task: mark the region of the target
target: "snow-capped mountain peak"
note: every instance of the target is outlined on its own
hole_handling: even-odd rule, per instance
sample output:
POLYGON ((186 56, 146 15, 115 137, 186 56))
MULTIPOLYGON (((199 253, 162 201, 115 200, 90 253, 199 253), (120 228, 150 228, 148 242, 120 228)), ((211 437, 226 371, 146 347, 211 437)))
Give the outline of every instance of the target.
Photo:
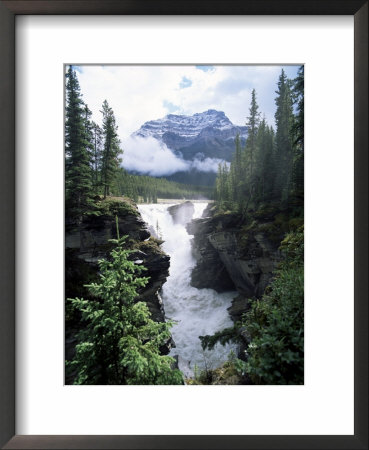
POLYGON ((191 116, 183 115, 169 114, 161 119, 149 121, 143 124, 140 129, 133 133, 133 136, 148 137, 153 137, 166 143, 170 147, 166 141, 165 136, 168 133, 176 136, 179 140, 181 145, 190 143, 201 135, 204 129, 215 137, 226 139, 235 137, 237 133, 244 137, 246 133, 246 127, 238 127, 232 124, 224 112, 211 109, 201 113, 197 113, 191 116))

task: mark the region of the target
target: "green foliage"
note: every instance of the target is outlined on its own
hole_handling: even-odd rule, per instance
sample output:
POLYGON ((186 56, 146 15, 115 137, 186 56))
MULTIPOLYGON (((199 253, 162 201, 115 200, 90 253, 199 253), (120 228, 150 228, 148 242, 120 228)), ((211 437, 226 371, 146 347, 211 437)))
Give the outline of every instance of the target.
POLYGON ((241 341, 240 332, 241 323, 237 323, 232 327, 230 327, 217 332, 213 335, 199 336, 201 343, 203 349, 213 350, 213 349, 218 342, 222 344, 223 346, 230 342, 237 342, 241 341))
POLYGON ((87 107, 83 102, 79 84, 75 71, 70 66, 66 76, 67 81, 66 88, 66 112, 65 135, 65 164, 66 180, 65 184, 66 196, 66 214, 70 217, 81 221, 82 216, 89 210, 92 200, 92 182, 91 159, 91 147, 89 123, 90 112, 87 107))
MULTIPOLYGON (((246 373, 250 382, 257 384, 303 384, 304 380, 304 270, 303 266, 304 256, 304 240, 303 225, 295 231, 287 233, 281 244, 280 249, 284 259, 261 299, 250 300, 251 308, 244 316, 243 320, 231 327, 218 332, 211 336, 201 336, 200 338, 203 348, 211 350, 218 342, 224 345, 229 342, 247 344, 246 362, 233 357, 232 366, 242 377, 246 373)), ((198 381, 203 382, 200 377, 198 381)))
POLYGON ((279 77, 277 95, 275 102, 277 107, 275 115, 276 127, 275 146, 276 174, 274 190, 276 196, 283 201, 287 201, 291 187, 292 161, 292 151, 291 128, 293 124, 293 106, 291 90, 291 81, 287 79, 284 69, 279 77))
POLYGON ((69 299, 74 307, 81 312, 84 325, 78 335, 79 342, 76 347, 76 355, 72 361, 67 363, 69 370, 76 374, 74 384, 182 384, 182 373, 177 369, 173 369, 174 359, 160 354, 160 347, 170 339, 170 331, 171 323, 159 323, 152 320, 147 305, 142 302, 137 302, 137 290, 147 284, 149 278, 140 276, 146 268, 136 264, 128 259, 130 251, 124 249, 125 237, 112 241, 117 247, 110 253, 110 260, 99 260, 100 275, 100 283, 91 283, 87 287, 91 295, 90 301, 82 298, 69 299))
POLYGON ((226 362, 214 370, 206 365, 204 369, 200 369, 196 364, 194 368, 194 377, 186 380, 186 384, 191 385, 224 385, 245 384, 246 380, 245 375, 246 363, 236 357, 235 353, 231 351, 226 362))
POLYGON ((102 215, 113 216, 118 216, 133 215, 138 216, 139 212, 136 206, 132 203, 131 199, 127 198, 114 198, 110 197, 96 202, 93 209, 91 210, 91 214, 98 216, 102 215))
POLYGON ((102 184, 102 178, 103 152, 103 132, 101 128, 94 122, 91 123, 92 145, 92 157, 93 177, 93 181, 94 191, 96 195, 100 192, 102 184))
POLYGON ((122 151, 120 148, 120 143, 117 132, 118 129, 113 111, 105 99, 102 106, 103 121, 102 130, 103 141, 104 140, 102 155, 101 180, 103 187, 104 198, 110 194, 110 190, 116 175, 120 162, 119 155, 122 151))
POLYGON ((297 78, 293 81, 292 90, 293 101, 296 106, 297 112, 290 132, 293 145, 293 161, 292 180, 295 193, 301 197, 304 197, 304 66, 301 66, 298 72, 297 78))
POLYGON ((303 198, 304 144, 304 117, 303 113, 304 99, 304 78, 303 67, 301 67, 295 80, 289 80, 283 70, 278 81, 275 102, 277 107, 275 115, 276 131, 266 123, 265 119, 260 120, 260 115, 256 98, 256 91, 252 90, 251 103, 247 120, 248 134, 245 147, 242 148, 238 135, 235 141, 235 152, 229 168, 227 164, 220 164, 216 181, 215 192, 215 198, 221 209, 224 205, 234 211, 239 211, 245 216, 251 211, 256 210, 261 203, 277 201, 286 206, 291 203, 292 198, 301 202, 303 198))
POLYGON ((282 243, 281 250, 285 255, 285 259, 262 299, 253 301, 250 310, 245 317, 244 325, 250 335, 251 341, 247 350, 247 361, 246 370, 251 380, 257 384, 303 384, 304 378, 304 280, 303 257, 303 228, 298 231, 288 234, 282 243))
POLYGON ((211 199, 213 194, 213 189, 205 186, 196 186, 173 182, 163 178, 157 178, 149 176, 130 174, 121 167, 117 173, 115 181, 112 187, 112 193, 116 195, 124 195, 129 197, 136 202, 149 202, 156 203, 159 198, 192 199, 211 199))

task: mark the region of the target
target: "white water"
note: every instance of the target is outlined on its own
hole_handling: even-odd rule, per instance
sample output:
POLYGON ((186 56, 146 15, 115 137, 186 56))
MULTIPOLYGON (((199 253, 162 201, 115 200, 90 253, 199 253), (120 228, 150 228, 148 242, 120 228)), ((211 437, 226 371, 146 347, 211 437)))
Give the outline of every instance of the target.
MULTIPOLYGON (((172 329, 172 335, 176 345, 170 352, 171 356, 178 355, 179 367, 186 376, 193 376, 195 365, 200 368, 214 369, 226 361, 231 350, 235 350, 234 346, 229 345, 223 346, 219 344, 211 351, 203 352, 199 336, 204 335, 211 335, 220 330, 233 325, 227 310, 237 293, 231 292, 219 294, 211 289, 198 289, 190 285, 191 273, 196 262, 191 252, 191 240, 192 236, 187 233, 185 226, 178 224, 173 224, 172 217, 167 209, 175 203, 170 204, 157 204, 139 205, 139 210, 144 220, 156 230, 158 224, 164 243, 161 248, 171 257, 170 262, 169 277, 163 287, 162 295, 166 317, 177 322, 172 329)), ((208 203, 194 203, 195 211, 193 218, 200 218, 208 203)))

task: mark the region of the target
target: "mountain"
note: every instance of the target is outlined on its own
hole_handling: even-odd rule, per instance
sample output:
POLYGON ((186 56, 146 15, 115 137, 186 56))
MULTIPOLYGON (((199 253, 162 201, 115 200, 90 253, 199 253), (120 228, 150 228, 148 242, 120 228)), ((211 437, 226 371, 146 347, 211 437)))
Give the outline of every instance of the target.
POLYGON ((211 109, 191 116, 170 114, 161 119, 153 120, 146 122, 137 131, 133 133, 131 137, 153 138, 164 144, 179 158, 194 163, 189 170, 178 172, 166 177, 171 180, 186 183, 206 185, 213 185, 216 175, 215 171, 220 160, 231 161, 235 148, 234 138, 239 134, 243 145, 247 134, 247 126, 235 126, 223 112, 211 109), (205 171, 205 165, 200 163, 206 160, 212 162, 205 171))
POLYGON ((142 125, 140 129, 133 133, 133 136, 144 137, 153 137, 158 140, 165 143, 169 149, 173 150, 177 154, 181 154, 184 159, 191 160, 197 155, 201 158, 218 158, 230 161, 234 150, 234 139, 238 133, 241 138, 245 138, 247 134, 247 127, 234 125, 223 112, 210 109, 202 113, 197 113, 191 116, 170 114, 161 119, 149 121, 142 125))

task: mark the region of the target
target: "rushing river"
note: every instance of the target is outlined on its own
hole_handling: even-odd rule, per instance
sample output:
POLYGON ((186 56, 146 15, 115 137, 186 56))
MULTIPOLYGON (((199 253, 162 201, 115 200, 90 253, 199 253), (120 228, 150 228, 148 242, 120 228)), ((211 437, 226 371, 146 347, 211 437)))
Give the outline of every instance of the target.
MULTIPOLYGON (((219 344, 211 351, 203 352, 199 336, 204 335, 210 335, 233 324, 227 310, 236 294, 234 291, 220 294, 211 289, 198 289, 190 285, 191 273, 196 263, 191 251, 191 240, 192 236, 188 234, 184 225, 174 223, 168 209, 173 204, 155 204, 139 205, 139 210, 144 220, 152 227, 160 232, 164 243, 162 247, 165 252, 170 255, 170 262, 169 277, 163 287, 162 295, 166 317, 177 322, 172 329, 172 335, 176 345, 170 352, 171 356, 178 355, 179 367, 187 376, 193 376, 195 365, 200 368, 214 369, 227 360, 230 351, 235 348, 229 345, 223 346, 219 344)), ((193 218, 200 218, 208 203, 194 203, 195 211, 193 218)))

